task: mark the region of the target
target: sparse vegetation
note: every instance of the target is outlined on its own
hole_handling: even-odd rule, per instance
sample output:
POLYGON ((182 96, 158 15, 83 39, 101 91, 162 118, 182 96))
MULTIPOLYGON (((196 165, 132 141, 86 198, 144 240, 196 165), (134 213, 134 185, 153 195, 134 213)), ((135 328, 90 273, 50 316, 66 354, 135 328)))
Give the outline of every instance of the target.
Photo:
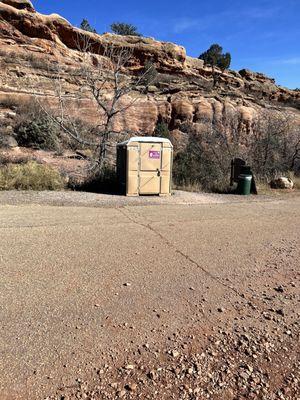
POLYGON ((20 164, 24 164, 30 161, 33 161, 31 157, 29 155, 19 154, 18 153, 13 156, 15 157, 13 157, 10 155, 3 153, 5 154, 0 153, 0 167, 2 167, 9 164, 15 164, 13 165, 20 164))
POLYGON ((41 57, 30 57, 32 58, 28 58, 27 60, 34 69, 41 70, 49 72, 53 72, 57 71, 57 67, 56 63, 50 63, 46 60, 41 57))
POLYGON ((34 161, 23 164, 10 164, 0 167, 0 190, 59 190, 64 188, 64 181, 60 173, 49 166, 40 164, 34 161))
POLYGON ((15 131, 16 132, 17 140, 20 146, 46 150, 58 150, 59 145, 58 138, 58 130, 55 124, 51 121, 45 116, 37 116, 33 119, 28 121, 23 121, 18 124, 15 131))
POLYGON ((196 186, 208 191, 228 192, 230 160, 237 156, 246 160, 248 164, 252 166, 254 172, 260 181, 269 180, 273 177, 283 174, 287 175, 292 171, 297 175, 300 171, 299 161, 300 157, 298 150, 300 135, 289 114, 268 111, 260 115, 253 123, 251 127, 251 135, 243 129, 241 116, 236 115, 226 111, 221 123, 206 121, 206 131, 200 135, 189 131, 189 141, 185 150, 176 154, 174 161, 174 182, 177 186, 184 187, 196 186))
POLYGON ((174 159, 173 174, 173 179, 176 186, 182 188, 196 188, 196 190, 212 191, 214 192, 225 191, 229 190, 229 163, 226 170, 220 168, 220 166, 213 151, 207 147, 207 143, 206 140, 200 140, 196 135, 192 134, 189 138, 188 144, 185 150, 178 153, 177 154, 174 159))
POLYGON ((115 167, 111 166, 106 166, 100 171, 92 172, 87 178, 80 182, 72 180, 69 183, 69 188, 73 190, 90 192, 99 193, 118 193, 118 183, 117 178, 116 171, 115 167))
POLYGON ((112 23, 110 27, 112 32, 119 35, 128 36, 142 36, 134 25, 128 23, 118 22, 114 22, 116 23, 112 23))
POLYGON ((154 132, 154 136, 170 139, 170 132, 167 123, 166 123, 163 121, 159 121, 158 123, 157 121, 156 127, 154 132))
POLYGON ((12 96, 8 96, 6 97, 1 99, 0 102, 0 106, 3 108, 15 109, 17 106, 17 100, 12 96))
POLYGON ((149 61, 146 61, 144 66, 143 69, 143 78, 140 83, 142 84, 140 85, 144 85, 147 87, 149 83, 152 84, 153 84, 156 82, 158 75, 157 69, 152 61, 148 60, 149 61))
POLYGON ((287 178, 288 176, 294 183, 294 187, 296 190, 300 190, 300 177, 299 173, 297 176, 294 172, 289 171, 287 174, 287 178))

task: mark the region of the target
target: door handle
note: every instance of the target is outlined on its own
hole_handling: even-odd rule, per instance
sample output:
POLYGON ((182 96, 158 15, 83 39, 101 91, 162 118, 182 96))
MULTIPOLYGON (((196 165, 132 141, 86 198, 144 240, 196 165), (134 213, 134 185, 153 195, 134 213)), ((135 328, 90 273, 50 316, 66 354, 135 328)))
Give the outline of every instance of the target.
POLYGON ((161 176, 161 172, 158 168, 157 170, 157 176, 160 177, 161 176))

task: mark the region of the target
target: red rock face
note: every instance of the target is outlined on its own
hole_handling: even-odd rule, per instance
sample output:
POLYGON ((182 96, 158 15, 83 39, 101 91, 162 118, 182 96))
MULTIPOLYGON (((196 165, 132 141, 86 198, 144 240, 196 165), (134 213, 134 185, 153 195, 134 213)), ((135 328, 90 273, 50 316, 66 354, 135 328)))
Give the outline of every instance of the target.
MULTIPOLYGON (((0 103, 7 105, 30 102, 34 96, 38 96, 39 100, 48 105, 55 104, 55 92, 57 81, 57 66, 63 81, 63 92, 69 95, 69 106, 74 115, 96 126, 102 118, 98 109, 87 92, 79 108, 74 96, 78 89, 78 82, 72 78, 72 73, 82 65, 84 58, 83 52, 79 50, 88 39, 93 44, 89 47, 90 61, 96 68, 102 53, 107 46, 131 48, 133 54, 127 74, 135 74, 142 70, 147 61, 151 61, 155 66, 159 74, 155 84, 150 86, 146 95, 135 91, 123 99, 124 104, 131 102, 133 96, 139 96, 138 100, 125 112, 114 119, 114 129, 120 133, 125 132, 135 134, 152 134, 158 122, 164 121, 179 142, 187 128, 194 132, 201 134, 204 121, 221 120, 225 109, 242 115, 244 128, 247 133, 251 133, 251 122, 263 105, 282 107, 299 118, 300 96, 299 92, 276 86, 273 80, 264 75, 245 70, 239 72, 227 71, 220 75, 217 87, 213 87, 211 68, 204 66, 202 60, 187 57, 184 48, 171 43, 159 42, 149 38, 129 36, 120 36, 111 34, 97 35, 74 28, 67 20, 55 14, 45 16, 35 12, 29 0, 5 0, 0 3, 0 48, 1 66, 0 103)), ((0 118, 4 118, 9 109, 2 107, 0 118)), ((9 119, 14 119, 10 114, 9 119)))
POLYGON ((9 5, 17 9, 31 11, 31 12, 35 12, 34 8, 30 0, 2 0, 2 3, 9 5))

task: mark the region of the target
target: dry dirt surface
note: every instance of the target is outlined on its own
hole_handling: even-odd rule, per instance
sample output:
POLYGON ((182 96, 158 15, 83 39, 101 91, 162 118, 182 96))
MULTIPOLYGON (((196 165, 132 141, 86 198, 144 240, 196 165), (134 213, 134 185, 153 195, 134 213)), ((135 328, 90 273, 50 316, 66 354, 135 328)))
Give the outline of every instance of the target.
POLYGON ((265 201, 261 198, 240 201, 235 198, 230 201, 217 197, 221 201, 175 202, 140 203, 112 202, 110 206, 89 207, 84 200, 85 207, 49 205, 37 195, 25 204, 21 202, 22 193, 17 195, 19 201, 13 201, 11 192, 0 196, 0 394, 0 400, 23 399, 184 399, 243 400, 256 399, 273 400, 277 399, 300 400, 299 318, 300 314, 300 196, 295 196, 265 201))
MULTIPOLYGON (((119 207, 133 205, 155 205, 159 204, 163 205, 180 204, 184 205, 201 204, 211 204, 239 201, 257 201, 257 196, 242 197, 235 195, 224 195, 178 191, 173 192, 172 196, 163 197, 155 196, 131 197, 109 194, 73 191, 43 191, 39 192, 35 191, 0 191, 0 204, 22 205, 27 204, 49 205, 85 207, 119 207)), ((267 196, 258 198, 261 199, 268 200, 267 196)))

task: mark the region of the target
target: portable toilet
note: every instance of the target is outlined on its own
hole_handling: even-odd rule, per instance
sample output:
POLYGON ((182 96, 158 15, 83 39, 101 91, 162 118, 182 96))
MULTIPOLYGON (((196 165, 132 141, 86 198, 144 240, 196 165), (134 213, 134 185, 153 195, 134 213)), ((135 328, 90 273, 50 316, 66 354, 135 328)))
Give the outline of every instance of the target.
POLYGON ((171 183, 173 152, 173 147, 170 141, 166 138, 152 137, 132 137, 132 138, 117 145, 117 172, 120 188, 122 193, 128 196, 149 195, 171 195, 171 183))

